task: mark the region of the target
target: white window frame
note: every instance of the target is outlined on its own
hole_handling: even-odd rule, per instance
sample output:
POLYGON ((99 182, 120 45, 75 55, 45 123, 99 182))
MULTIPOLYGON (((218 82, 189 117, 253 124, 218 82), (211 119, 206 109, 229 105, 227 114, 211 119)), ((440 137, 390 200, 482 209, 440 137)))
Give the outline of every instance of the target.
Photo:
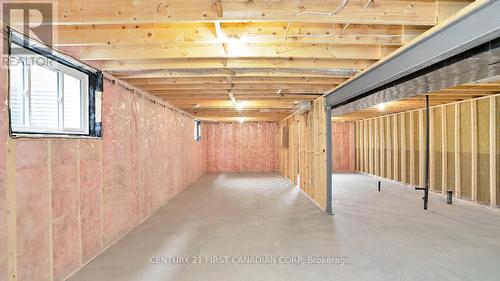
MULTIPOLYGON (((87 74, 76 70, 59 63, 49 58, 40 55, 23 48, 24 55, 11 55, 10 60, 17 63, 20 59, 24 59, 23 66, 23 75, 24 79, 23 92, 23 113, 24 125, 20 126, 11 123, 11 130, 13 134, 20 134, 33 133, 43 135, 57 134, 74 135, 89 135, 89 78, 87 74), (30 78, 31 72, 30 70, 32 63, 38 61, 51 61, 50 65, 36 65, 57 72, 58 78, 58 128, 51 128, 35 127, 31 126, 31 116, 30 101, 31 95, 30 78), (80 128, 64 128, 64 76, 65 74, 73 77, 81 81, 80 93, 81 101, 80 119, 81 121, 80 128), (26 63, 28 61, 31 63, 26 63)), ((9 111, 12 112, 10 106, 9 102, 9 111)), ((11 93, 9 90, 9 101, 11 93)), ((16 44, 16 48, 20 48, 16 44)))
POLYGON ((194 120, 194 137, 195 141, 201 141, 201 121, 199 120, 194 120))

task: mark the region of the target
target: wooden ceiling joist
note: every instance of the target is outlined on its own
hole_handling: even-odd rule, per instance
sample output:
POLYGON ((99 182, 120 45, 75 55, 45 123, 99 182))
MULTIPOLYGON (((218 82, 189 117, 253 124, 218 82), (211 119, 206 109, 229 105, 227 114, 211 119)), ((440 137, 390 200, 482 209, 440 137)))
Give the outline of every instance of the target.
MULTIPOLYGON (((226 94, 231 93, 237 95, 248 95, 248 96, 265 94, 269 95, 278 96, 277 90, 273 89, 250 90, 246 89, 230 90, 216 90, 218 89, 210 90, 206 90, 201 90, 149 90, 149 92, 160 97, 165 96, 181 95, 192 94, 202 95, 209 94, 226 94)), ((308 94, 321 95, 326 91, 321 90, 297 89, 293 88, 280 92, 284 95, 291 94, 308 94)))
MULTIPOLYGON (((249 96, 233 95, 237 100, 248 101, 258 100, 265 101, 273 101, 277 100, 284 101, 292 101, 294 102, 300 100, 313 100, 319 97, 321 95, 312 95, 288 94, 281 97, 274 95, 253 95, 249 96)), ((196 101, 203 101, 210 100, 214 101, 227 100, 229 95, 211 94, 205 95, 184 95, 162 96, 167 99, 174 104, 177 101, 187 101, 191 102, 196 101)))
POLYGON ((109 72, 115 76, 122 79, 151 78, 168 78, 211 77, 224 78, 229 77, 233 78, 238 77, 262 77, 266 78, 285 77, 295 78, 299 77, 316 78, 348 78, 353 76, 357 71, 352 70, 350 71, 324 71, 316 69, 292 69, 294 68, 282 69, 261 68, 253 69, 209 69, 201 71, 195 69, 191 70, 148 70, 126 71, 121 71, 117 70, 109 72))
POLYGON ((221 68, 226 69, 242 69, 246 70, 267 68, 270 69, 303 69, 308 68, 312 70, 319 69, 349 69, 355 71, 359 71, 368 67, 373 64, 376 60, 370 59, 315 58, 299 58, 295 57, 273 58, 228 58, 217 57, 213 58, 194 58, 146 59, 142 59, 134 60, 130 59, 110 60, 94 61, 101 69, 109 71, 159 70, 198 69, 200 70, 221 68))
POLYGON ((337 0, 326 0, 322 1, 308 0, 298 2, 294 1, 248 1, 226 0, 209 1, 205 0, 172 0, 167 2, 124 0, 111 0, 105 1, 90 0, 86 1, 60 1, 58 8, 58 16, 53 24, 64 25, 122 24, 157 23, 188 22, 210 22, 214 21, 231 22, 254 22, 258 21, 275 22, 303 22, 379 24, 422 25, 433 26, 440 20, 439 6, 443 9, 451 5, 447 3, 438 6, 432 1, 419 0, 410 2, 401 0, 377 0, 365 8, 366 1, 349 1, 342 10, 333 16, 331 12, 337 9, 341 1, 337 0))
MULTIPOLYGON (((230 80, 232 84, 255 84, 274 83, 299 84, 304 84, 308 85, 313 84, 339 84, 346 80, 343 78, 334 78, 312 77, 260 77, 234 77, 230 80)), ((137 86, 156 85, 172 85, 170 84, 179 85, 214 84, 226 84, 227 82, 226 77, 191 77, 189 78, 137 78, 125 79, 129 82, 137 86)))
POLYGON ((305 92, 309 90, 320 90, 325 91, 333 88, 339 84, 310 84, 302 86, 303 85, 291 84, 269 83, 264 84, 262 83, 244 83, 209 83, 207 84, 178 84, 162 85, 164 84, 156 85, 142 85, 142 89, 149 91, 170 90, 234 90, 277 90, 281 89, 284 90, 303 91, 305 92))
POLYGON ((138 44, 131 46, 87 46, 81 47, 81 59, 86 60, 133 60, 156 59, 197 58, 203 59, 210 58, 214 58, 218 59, 226 57, 253 58, 259 59, 274 58, 323 59, 345 59, 378 60, 395 50, 398 47, 388 46, 356 45, 309 44, 294 43, 282 44, 250 44, 236 42, 228 44, 226 49, 222 45, 206 44, 185 44, 181 43, 167 44, 138 44))
MULTIPOLYGON (((244 118, 248 121, 259 120, 278 121, 289 115, 299 101, 311 101, 361 72, 467 5, 470 0, 324 0, 278 1, 256 0, 176 0, 162 1, 114 0, 88 0, 84 1, 59 1, 53 21, 55 28, 54 45, 64 51, 139 88, 159 97, 205 120, 234 121, 244 118), (230 96, 237 101, 242 101, 249 106, 240 111, 236 110, 230 96)), ((489 85, 475 85, 464 89, 458 88, 442 94, 434 103, 486 94, 492 90, 489 85)), ((402 103, 406 107, 420 106, 420 100, 409 100, 402 103)), ((369 112, 360 112, 360 116, 374 114, 370 108, 369 112)), ((12 22, 24 20, 13 15, 12 22)), ((396 110, 396 106, 388 105, 388 110, 396 110)))
POLYGON ((248 23, 236 22, 223 23, 213 23, 151 24, 113 25, 61 26, 57 28, 57 39, 56 46, 93 46, 151 44, 220 44, 239 40, 244 43, 274 44, 281 43, 321 44, 366 45, 377 45, 400 46, 424 32, 428 27, 392 25, 366 25, 352 24, 345 30, 343 24, 299 23, 288 25, 288 22, 281 23, 257 22, 248 23), (214 35, 214 24, 217 28, 214 35))

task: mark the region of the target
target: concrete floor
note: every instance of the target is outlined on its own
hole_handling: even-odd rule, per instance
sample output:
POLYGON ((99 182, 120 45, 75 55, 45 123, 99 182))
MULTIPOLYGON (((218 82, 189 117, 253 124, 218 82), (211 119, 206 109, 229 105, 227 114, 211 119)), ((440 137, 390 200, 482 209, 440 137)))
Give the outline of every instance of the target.
POLYGON ((393 182, 383 182, 382 192, 376 192, 376 179, 367 175, 339 174, 334 176, 334 216, 324 214, 308 198, 278 174, 207 174, 141 225, 72 277, 71 281, 128 280, 370 280, 500 280, 500 212, 457 199, 453 206, 446 205, 444 196, 431 193, 429 211, 422 211, 422 193, 393 182), (349 264, 334 264, 339 260, 332 259, 333 264, 306 264, 308 256, 349 257, 349 264), (277 259, 277 264, 241 264, 241 257, 272 256, 277 259), (168 264, 168 257, 189 257, 188 264, 168 264), (214 264, 217 260, 205 260, 205 257, 229 256, 229 263, 214 264), (299 264, 286 264, 292 256, 299 264), (192 264, 195 260, 202 264, 192 264), (300 263, 301 257, 306 263, 300 263))

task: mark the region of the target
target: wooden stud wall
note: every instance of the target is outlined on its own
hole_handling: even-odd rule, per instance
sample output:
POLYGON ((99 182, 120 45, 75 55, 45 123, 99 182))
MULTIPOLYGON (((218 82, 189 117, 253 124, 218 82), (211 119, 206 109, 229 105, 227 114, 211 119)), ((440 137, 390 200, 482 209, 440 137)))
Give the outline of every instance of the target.
MULTIPOLYGON (((280 147, 279 155, 279 169, 283 176, 287 178, 295 184, 299 184, 299 177, 301 190, 309 196, 320 208, 324 210, 326 206, 326 153, 325 102, 324 98, 319 98, 313 102, 311 110, 307 112, 293 115, 279 123, 279 131, 288 126, 289 130, 289 148, 280 147)), ((333 146, 333 155, 332 159, 341 159, 342 163, 341 168, 349 167, 349 171, 353 171, 359 167, 366 167, 364 154, 360 153, 360 149, 364 149, 365 140, 361 138, 355 140, 354 135, 359 136, 366 135, 361 127, 356 127, 350 122, 333 122, 332 125, 332 133, 342 141, 333 146)), ((281 133, 278 138, 282 138, 281 133)), ((277 143, 281 143, 280 139, 277 143)))
MULTIPOLYGON (((430 187, 432 191, 446 193, 447 190, 452 190, 455 196, 496 207, 500 199, 499 177, 500 145, 498 124, 500 119, 500 94, 450 104, 431 107, 430 124, 430 187)), ((398 181, 415 186, 423 186, 424 182, 425 148, 425 112, 422 108, 421 109, 363 120, 355 121, 356 165, 356 170, 362 172, 398 181)))

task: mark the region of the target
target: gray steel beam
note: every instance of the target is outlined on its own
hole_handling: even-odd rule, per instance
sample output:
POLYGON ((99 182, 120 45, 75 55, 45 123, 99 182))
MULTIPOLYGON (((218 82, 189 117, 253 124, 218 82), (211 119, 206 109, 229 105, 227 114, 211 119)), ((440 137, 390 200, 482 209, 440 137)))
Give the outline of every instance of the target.
POLYGON ((377 88, 388 84, 417 71, 434 64, 454 56, 467 50, 499 37, 500 37, 500 1, 495 0, 487 2, 470 12, 450 23, 446 26, 405 49, 400 53, 395 56, 390 58, 340 87, 327 94, 327 104, 334 107, 339 106, 355 99, 377 88))
POLYGON ((341 106, 333 108, 332 113, 336 116, 348 113, 353 112, 379 104, 387 102, 424 94, 438 91, 447 88, 468 83, 479 81, 493 77, 495 80, 500 74, 500 39, 497 39, 495 44, 487 44, 486 47, 490 47, 489 51, 481 48, 484 52, 477 53, 471 57, 457 61, 450 59, 453 63, 447 64, 443 63, 443 66, 433 71, 423 73, 413 78, 390 87, 379 90, 341 106))

